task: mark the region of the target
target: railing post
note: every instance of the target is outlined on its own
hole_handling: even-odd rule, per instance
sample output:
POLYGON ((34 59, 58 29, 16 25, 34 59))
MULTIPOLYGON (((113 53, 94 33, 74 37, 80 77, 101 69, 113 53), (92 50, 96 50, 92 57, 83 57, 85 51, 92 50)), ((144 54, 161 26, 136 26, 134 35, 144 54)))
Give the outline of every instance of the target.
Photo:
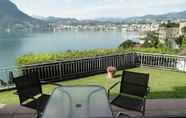
POLYGON ((62 62, 59 62, 59 79, 62 79, 62 62))
POLYGON ((182 71, 186 72, 186 57, 184 57, 184 69, 183 67, 184 70, 182 71))
POLYGON ((141 63, 140 66, 143 66, 143 53, 140 53, 141 58, 140 59, 141 62, 139 63, 141 63))

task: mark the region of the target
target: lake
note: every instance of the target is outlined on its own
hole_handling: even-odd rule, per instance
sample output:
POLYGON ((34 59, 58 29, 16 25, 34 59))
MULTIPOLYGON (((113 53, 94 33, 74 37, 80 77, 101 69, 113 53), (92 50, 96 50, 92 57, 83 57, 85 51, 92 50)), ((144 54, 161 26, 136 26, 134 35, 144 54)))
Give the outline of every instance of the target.
POLYGON ((0 33, 0 67, 9 66, 14 66, 16 63, 16 57, 19 56, 26 54, 33 53, 44 53, 64 51, 71 50, 83 50, 87 49, 104 48, 115 48, 119 46, 123 41, 127 39, 131 39, 135 41, 139 41, 138 36, 140 35, 136 32, 130 32, 110 31, 106 32, 102 31, 78 31, 80 32, 74 31, 65 31, 63 32, 55 32, 35 33, 0 33))

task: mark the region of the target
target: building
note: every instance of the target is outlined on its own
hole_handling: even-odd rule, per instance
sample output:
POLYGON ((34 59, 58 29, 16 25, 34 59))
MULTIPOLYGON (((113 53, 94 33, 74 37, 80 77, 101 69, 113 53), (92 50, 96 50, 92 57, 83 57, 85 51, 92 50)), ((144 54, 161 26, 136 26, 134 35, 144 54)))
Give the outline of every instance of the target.
POLYGON ((180 22, 179 31, 180 36, 181 35, 185 35, 185 32, 182 31, 182 28, 186 27, 186 22, 180 22))

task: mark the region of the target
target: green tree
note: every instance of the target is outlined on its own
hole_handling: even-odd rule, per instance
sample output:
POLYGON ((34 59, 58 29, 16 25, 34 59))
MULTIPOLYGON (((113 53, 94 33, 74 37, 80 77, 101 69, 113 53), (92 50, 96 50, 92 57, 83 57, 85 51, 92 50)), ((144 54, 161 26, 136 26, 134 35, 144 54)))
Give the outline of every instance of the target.
POLYGON ((181 29, 182 33, 184 36, 185 38, 186 36, 186 26, 181 29))
POLYGON ((125 41, 119 45, 119 48, 123 48, 124 49, 129 48, 133 48, 135 46, 136 42, 134 42, 131 40, 127 40, 125 41))
POLYGON ((169 28, 174 27, 179 27, 179 23, 171 22, 170 20, 166 23, 160 24, 160 27, 165 27, 169 28))
POLYGON ((146 35, 146 37, 141 39, 142 40, 144 40, 144 42, 143 46, 149 48, 147 47, 151 47, 158 48, 159 42, 159 34, 155 32, 148 32, 146 35))
POLYGON ((178 46, 181 47, 182 47, 183 42, 184 38, 184 36, 182 35, 178 37, 178 39, 177 37, 175 41, 178 46))
POLYGON ((167 37, 165 40, 165 46, 168 50, 169 49, 173 48, 173 40, 168 39, 167 37))
POLYGON ((186 37, 184 37, 183 40, 181 47, 182 48, 186 48, 186 37))

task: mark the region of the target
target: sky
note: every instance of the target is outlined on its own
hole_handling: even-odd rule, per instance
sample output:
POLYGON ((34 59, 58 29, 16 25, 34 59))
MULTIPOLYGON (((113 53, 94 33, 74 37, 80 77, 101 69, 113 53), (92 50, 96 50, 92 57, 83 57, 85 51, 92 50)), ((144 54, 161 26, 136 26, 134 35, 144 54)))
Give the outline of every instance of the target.
POLYGON ((48 17, 46 16, 51 16, 67 18, 89 19, 102 18, 125 18, 135 16, 141 16, 149 14, 162 14, 170 12, 177 12, 181 11, 186 10, 186 0, 10 0, 17 5, 17 7, 25 13, 29 15, 34 15, 48 17))

